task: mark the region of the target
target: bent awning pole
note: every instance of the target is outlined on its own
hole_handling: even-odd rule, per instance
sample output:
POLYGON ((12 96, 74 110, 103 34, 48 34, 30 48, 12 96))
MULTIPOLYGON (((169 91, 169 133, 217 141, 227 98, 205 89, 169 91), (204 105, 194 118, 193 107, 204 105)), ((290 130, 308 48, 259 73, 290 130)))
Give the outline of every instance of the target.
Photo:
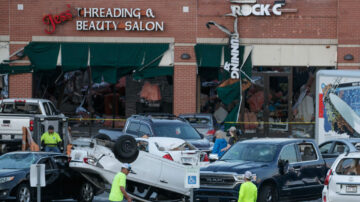
MULTIPOLYGON (((4 61, 9 61, 11 57, 12 57, 18 53, 24 50, 25 47, 23 47, 19 49, 13 53, 5 59, 0 62, 1 63, 4 61)), ((11 63, 9 62, 3 62, 6 63, 11 63)))
MULTIPOLYGON (((245 75, 246 78, 249 79, 250 82, 255 83, 254 80, 249 77, 242 69, 250 55, 251 55, 253 48, 252 46, 251 49, 249 53, 245 59, 244 61, 243 59, 243 63, 239 69, 240 72, 244 74, 242 75, 245 75)), ((240 77, 241 79, 241 75, 240 73, 240 77)))
MULTIPOLYGON (((134 70, 133 74, 134 73, 138 71, 141 71, 149 66, 159 59, 164 56, 166 52, 170 49, 170 45, 169 44, 169 49, 166 51, 165 51, 157 57, 151 61, 147 64, 142 67, 141 66, 138 70, 134 70)), ((145 58, 145 53, 144 56, 145 58)))
POLYGON ((64 72, 63 71, 62 69, 61 72, 57 79, 56 79, 54 83, 55 85, 62 76, 64 72))

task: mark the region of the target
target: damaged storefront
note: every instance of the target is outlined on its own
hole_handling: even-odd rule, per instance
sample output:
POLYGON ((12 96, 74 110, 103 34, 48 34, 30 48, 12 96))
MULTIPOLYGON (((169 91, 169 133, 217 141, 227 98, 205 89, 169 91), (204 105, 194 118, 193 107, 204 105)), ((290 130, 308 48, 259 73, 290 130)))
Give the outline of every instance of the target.
MULTIPOLYGON (((214 27, 228 35, 230 37, 222 40, 201 39, 195 48, 198 70, 198 108, 200 113, 211 113, 226 130, 231 126, 236 126, 242 129, 243 133, 250 137, 289 137, 314 138, 315 104, 315 82, 316 72, 322 69, 335 69, 336 59, 336 44, 330 45, 320 40, 310 45, 303 45, 301 40, 282 40, 283 44, 278 44, 281 40, 257 39, 242 39, 238 27, 238 20, 252 14, 245 15, 239 11, 241 7, 232 5, 232 15, 234 24, 232 30, 213 21, 206 22, 207 28, 214 27)), ((274 4, 273 9, 278 9, 284 5, 274 4)), ((282 15, 282 12, 273 12, 274 15, 282 15)), ((258 12, 253 15, 262 16, 258 12)), ((294 9, 287 12, 297 12, 294 9)))
MULTIPOLYGON (((36 90, 33 97, 49 99, 66 115, 70 117, 106 119, 114 118, 119 119, 135 113, 142 113, 154 111, 161 112, 172 113, 172 85, 173 67, 171 66, 172 52, 171 45, 166 43, 162 44, 134 44, 130 43, 126 44, 104 43, 65 43, 31 42, 25 49, 25 53, 31 61, 34 80, 33 85, 36 90)), ((107 122, 104 124, 109 126, 111 122, 107 122)))

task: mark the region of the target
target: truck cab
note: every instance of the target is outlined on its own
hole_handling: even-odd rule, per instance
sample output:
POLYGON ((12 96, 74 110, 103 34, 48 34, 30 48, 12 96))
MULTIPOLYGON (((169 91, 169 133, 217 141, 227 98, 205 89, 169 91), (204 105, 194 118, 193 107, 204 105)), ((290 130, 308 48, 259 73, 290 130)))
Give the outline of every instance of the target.
POLYGON ((318 148, 313 140, 287 139, 266 139, 256 139, 239 142, 233 146, 217 161, 207 167, 201 169, 200 174, 200 188, 194 191, 194 195, 195 201, 237 201, 241 184, 244 182, 244 173, 250 170, 253 174, 253 182, 258 188, 258 202, 265 202, 278 201, 279 199, 288 201, 299 200, 317 199, 321 197, 324 179, 326 175, 326 166, 324 161, 321 156, 318 148))
POLYGON ((34 127, 34 116, 53 117, 64 117, 64 115, 59 112, 51 101, 45 99, 25 98, 16 98, 14 99, 5 99, 0 101, 0 154, 5 152, 18 150, 21 148, 22 132, 23 134, 22 127, 28 127, 32 133, 34 127))

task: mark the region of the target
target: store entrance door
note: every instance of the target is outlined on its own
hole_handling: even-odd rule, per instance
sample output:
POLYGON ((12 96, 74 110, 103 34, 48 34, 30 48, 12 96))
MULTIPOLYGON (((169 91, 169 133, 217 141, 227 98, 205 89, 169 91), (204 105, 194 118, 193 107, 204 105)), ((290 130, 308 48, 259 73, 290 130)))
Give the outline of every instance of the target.
POLYGON ((242 118, 244 122, 243 129, 247 135, 259 137, 288 137, 291 133, 291 125, 287 123, 292 121, 292 109, 291 111, 292 104, 292 71, 286 72, 266 71, 268 72, 253 72, 253 78, 255 78, 256 82, 246 95, 246 103, 242 105, 243 109, 242 118), (252 124, 256 120, 257 124, 252 124))

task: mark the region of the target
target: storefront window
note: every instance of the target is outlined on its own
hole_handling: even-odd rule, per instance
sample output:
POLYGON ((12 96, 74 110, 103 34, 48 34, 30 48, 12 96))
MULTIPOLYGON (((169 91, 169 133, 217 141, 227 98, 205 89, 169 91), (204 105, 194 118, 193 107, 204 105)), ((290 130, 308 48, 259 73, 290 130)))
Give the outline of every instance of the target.
MULTIPOLYGON (((253 81, 250 87, 243 92, 243 101, 240 112, 239 121, 236 125, 246 136, 253 137, 283 137, 314 138, 315 106, 315 76, 317 71, 326 68, 304 67, 253 67, 252 78, 253 81)), ((200 102, 201 112, 210 113, 224 112, 224 114, 229 114, 235 103, 240 101, 236 100, 229 104, 224 104, 218 97, 216 89, 223 81, 218 81, 215 77, 209 78, 200 76, 201 82, 201 89, 200 102)), ((213 116, 217 117, 218 113, 213 116)))

